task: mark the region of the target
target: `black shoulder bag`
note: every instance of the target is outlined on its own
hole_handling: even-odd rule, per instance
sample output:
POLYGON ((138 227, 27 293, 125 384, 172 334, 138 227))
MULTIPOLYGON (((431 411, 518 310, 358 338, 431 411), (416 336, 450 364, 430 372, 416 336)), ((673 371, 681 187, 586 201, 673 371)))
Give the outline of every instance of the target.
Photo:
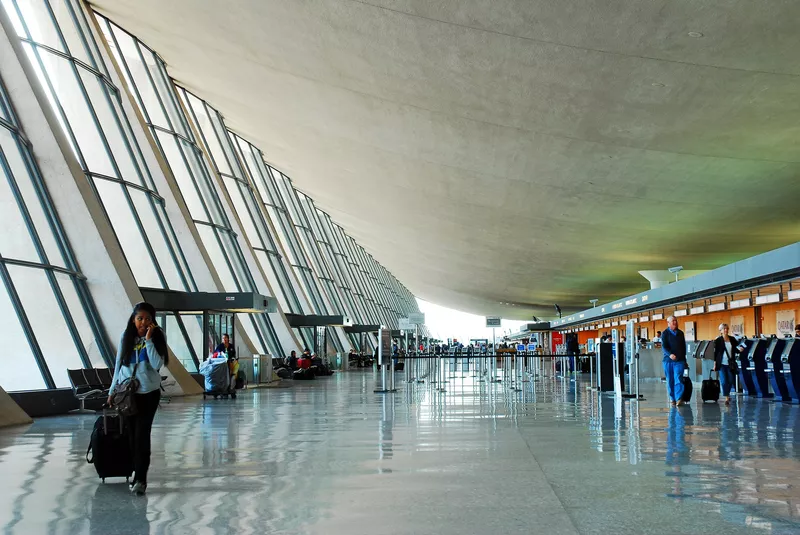
POLYGON ((139 380, 135 377, 138 361, 134 366, 132 376, 120 382, 112 395, 112 406, 117 409, 122 416, 134 416, 137 412, 135 393, 138 391, 140 384, 139 380))

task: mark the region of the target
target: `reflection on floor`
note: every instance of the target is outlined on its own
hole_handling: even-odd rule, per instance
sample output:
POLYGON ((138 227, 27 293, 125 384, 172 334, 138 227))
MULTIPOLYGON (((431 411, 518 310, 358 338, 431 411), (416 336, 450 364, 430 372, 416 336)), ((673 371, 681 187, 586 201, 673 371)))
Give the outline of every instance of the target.
POLYGON ((429 384, 404 385, 398 374, 398 393, 383 395, 373 393, 375 378, 371 371, 355 371, 279 389, 247 390, 236 400, 177 399, 162 408, 156 417, 150 490, 145 498, 131 497, 122 481, 102 484, 84 458, 94 416, 75 416, 41 419, 26 428, 0 431, 0 525, 5 534, 219 533, 354 534, 629 533, 800 534, 800 408, 742 397, 731 407, 698 404, 668 409, 662 384, 648 383, 641 388, 647 400, 635 404, 587 390, 584 379, 546 378, 520 384, 521 391, 477 381, 470 372, 454 372, 441 393, 429 384))

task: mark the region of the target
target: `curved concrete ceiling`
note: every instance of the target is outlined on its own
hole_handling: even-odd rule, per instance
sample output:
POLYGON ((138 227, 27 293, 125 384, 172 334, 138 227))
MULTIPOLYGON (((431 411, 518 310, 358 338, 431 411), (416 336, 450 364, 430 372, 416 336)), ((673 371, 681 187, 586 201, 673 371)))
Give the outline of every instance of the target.
POLYGON ((553 302, 567 312, 646 289, 649 285, 636 271, 682 265, 688 269, 708 269, 800 240, 800 53, 800 2, 753 2, 749 0, 657 0, 635 3, 618 0, 237 0, 95 0, 96 8, 158 51, 176 80, 220 109, 230 127, 262 148, 271 164, 288 174, 418 297, 458 309, 524 319, 553 316, 553 302))

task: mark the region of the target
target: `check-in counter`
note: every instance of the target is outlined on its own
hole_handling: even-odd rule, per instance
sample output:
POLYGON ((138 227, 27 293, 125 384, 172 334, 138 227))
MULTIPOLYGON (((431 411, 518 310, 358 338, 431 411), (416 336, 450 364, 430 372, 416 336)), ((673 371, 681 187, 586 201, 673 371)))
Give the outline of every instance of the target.
POLYGON ((661 379, 664 377, 663 364, 663 354, 660 344, 648 343, 645 346, 638 349, 639 355, 638 371, 640 379, 661 379))

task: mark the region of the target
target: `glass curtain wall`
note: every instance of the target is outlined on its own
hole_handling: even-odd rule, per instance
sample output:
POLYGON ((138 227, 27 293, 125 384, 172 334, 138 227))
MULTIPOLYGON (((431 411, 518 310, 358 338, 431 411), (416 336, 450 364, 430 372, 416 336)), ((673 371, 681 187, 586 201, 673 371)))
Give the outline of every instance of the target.
POLYGON ((356 300, 352 275, 337 235, 334 229, 334 225, 327 213, 317 209, 316 213, 318 225, 322 237, 321 242, 329 253, 330 263, 335 271, 337 280, 340 281, 340 289, 356 323, 361 324, 367 324, 367 317, 362 300, 356 300))
POLYGON ((390 294, 387 288, 383 283, 380 274, 382 267, 377 263, 373 257, 364 251, 367 257, 368 269, 374 281, 377 290, 379 294, 380 301, 385 313, 389 326, 396 327, 397 323, 397 317, 395 312, 393 309, 390 294))
MULTIPOLYGON (((228 252, 235 240, 202 151, 198 145, 187 118, 178 100, 174 85, 166 72, 165 65, 155 53, 133 37, 103 17, 98 16, 101 28, 159 150, 176 180, 184 200, 204 245, 215 262, 215 269, 228 290, 241 291, 231 281, 235 280, 233 263, 228 252)), ((187 369, 194 372, 207 353, 200 347, 203 336, 200 316, 176 315, 167 316, 167 329, 171 332, 186 332, 191 343, 180 349, 179 358, 187 369)), ((245 329, 256 344, 260 341, 250 320, 242 319, 245 329)))
POLYGON ((159 193, 144 156, 122 104, 122 95, 109 72, 82 4, 76 0, 1 0, 9 16, 35 71, 83 171, 102 205, 139 286, 195 291, 196 286, 164 207, 164 199, 159 193))
POLYGON ((336 238, 335 242, 342 254, 341 258, 346 264, 346 268, 350 275, 350 279, 352 282, 353 296, 359 308, 362 312, 363 323, 374 325, 378 323, 371 304, 367 299, 366 292, 363 285, 362 274, 356 259, 352 254, 349 247, 349 237, 339 225, 333 224, 333 231, 336 238))
MULTIPOLYGON (((282 200, 282 206, 286 210, 285 215, 294 230, 293 235, 297 244, 297 249, 302 251, 302 256, 308 264, 307 276, 309 280, 308 286, 311 291, 315 293, 318 307, 316 313, 324 315, 340 314, 344 311, 334 309, 328 294, 330 290, 330 278, 325 276, 327 270, 323 271, 321 260, 307 220, 300 206, 299 200, 289 178, 278 171, 271 168, 272 175, 277 185, 277 191, 282 200)), ((342 341, 339 336, 341 329, 334 329, 336 336, 331 337, 335 350, 341 353, 346 353, 342 341)))
MULTIPOLYGON (((190 122, 194 124, 206 149, 212 165, 229 195, 230 202, 246 233, 260 240, 253 243, 261 249, 266 249, 259 237, 268 234, 253 194, 226 130, 221 115, 204 101, 183 88, 178 87, 178 94, 189 114, 190 122)), ((219 225, 209 226, 217 236, 226 238, 220 249, 208 250, 216 264, 224 260, 229 268, 227 272, 226 288, 236 288, 240 291, 256 291, 265 295, 272 295, 262 278, 254 276, 243 252, 248 247, 247 242, 240 244, 237 235, 230 226, 234 213, 229 216, 223 209, 224 227, 219 225)), ((261 348, 269 350, 273 355, 286 355, 269 316, 265 314, 248 315, 243 323, 247 332, 261 348)), ((215 190, 217 201, 228 207, 225 196, 215 190)), ((211 230, 207 230, 205 240, 210 238, 211 230)))
POLYGON ((95 307, 44 182, 4 86, 0 80, 0 166, 3 175, 0 179, 0 212, 3 218, 3 230, 0 235, 0 336, 14 351, 6 356, 10 359, 3 369, 1 385, 6 391, 32 390, 70 387, 67 369, 113 366, 113 351, 100 324, 95 307))
MULTIPOLYGON (((299 199, 308 221, 320 255, 323 267, 326 271, 326 279, 334 308, 349 317, 353 323, 360 324, 360 319, 352 299, 352 295, 345 279, 340 272, 334 256, 333 246, 329 240, 312 199, 303 193, 298 192, 299 199)), ((358 347, 358 335, 346 333, 352 347, 358 347)))
POLYGON ((358 245, 352 237, 345 234, 348 251, 348 256, 352 264, 360 283, 362 292, 372 316, 374 324, 383 324, 384 320, 377 302, 367 271, 358 251, 358 245))
POLYGON ((238 188, 247 192, 239 191, 242 197, 253 201, 246 204, 255 223, 251 225, 245 224, 245 229, 258 259, 267 275, 284 311, 295 314, 305 314, 309 304, 303 302, 295 289, 295 284, 286 261, 273 237, 276 233, 271 224, 264 216, 265 204, 259 189, 254 191, 251 184, 263 184, 268 173, 261 151, 250 143, 232 132, 227 132, 249 179, 247 184, 237 181, 238 188))

